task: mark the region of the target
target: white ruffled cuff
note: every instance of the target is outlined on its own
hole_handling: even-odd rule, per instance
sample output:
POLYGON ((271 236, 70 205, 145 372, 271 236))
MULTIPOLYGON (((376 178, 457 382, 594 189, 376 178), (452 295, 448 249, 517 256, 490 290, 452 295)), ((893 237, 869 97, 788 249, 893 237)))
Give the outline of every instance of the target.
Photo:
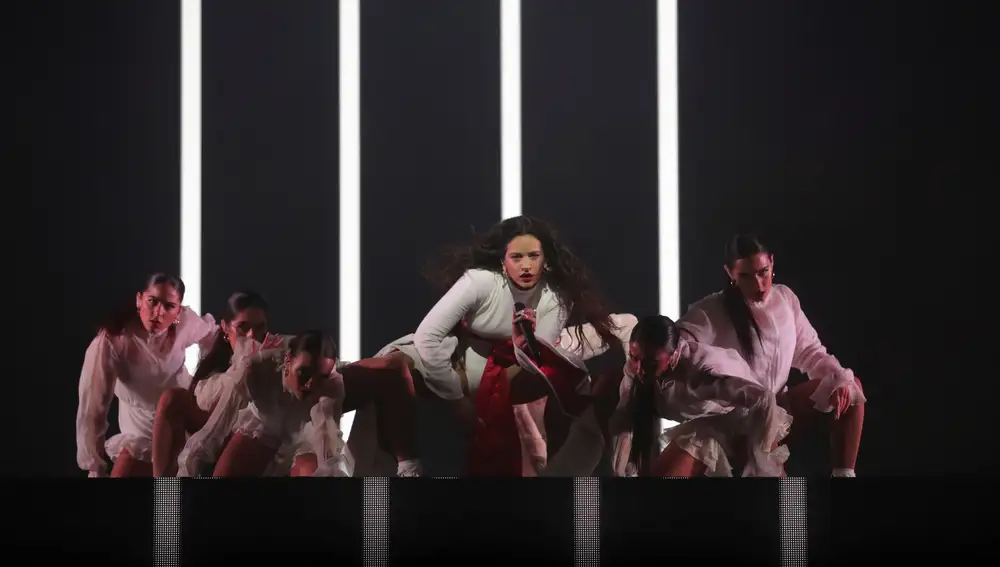
POLYGON ((814 407, 818 412, 829 413, 835 408, 830 399, 834 392, 842 387, 847 387, 849 392, 852 406, 864 404, 867 400, 862 390, 855 380, 854 373, 849 369, 842 372, 832 372, 823 377, 810 398, 814 403, 814 407))

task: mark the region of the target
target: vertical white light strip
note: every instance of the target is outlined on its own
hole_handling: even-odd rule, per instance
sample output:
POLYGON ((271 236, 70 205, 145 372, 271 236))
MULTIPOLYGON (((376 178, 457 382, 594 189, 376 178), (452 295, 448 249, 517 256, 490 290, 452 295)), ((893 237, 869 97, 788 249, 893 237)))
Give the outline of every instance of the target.
MULTIPOLYGON (((202 149, 201 118, 201 14, 201 0, 182 0, 181 9, 181 150, 181 193, 180 276, 186 287, 184 303, 196 312, 201 314, 201 215, 202 149)), ((186 351, 186 365, 192 373, 198 360, 198 346, 193 346, 186 351)))
MULTIPOLYGON (((361 358, 361 234, 360 167, 360 0, 339 0, 339 290, 339 329, 338 338, 341 360, 356 361, 361 358)), ((349 437, 354 415, 352 411, 342 417, 341 424, 345 440, 349 437)))
MULTIPOLYGON (((659 313, 675 320, 681 316, 679 278, 680 274, 679 249, 679 225, 678 202, 679 195, 678 138, 677 23, 677 0, 657 0, 657 76, 658 150, 658 218, 659 282, 659 313)), ((674 421, 661 419, 661 431, 677 425, 674 421)))
POLYGON ((681 315, 679 278, 680 270, 678 199, 679 195, 677 42, 677 0, 657 0, 658 162, 659 292, 659 312, 675 320, 681 315))
POLYGON ((180 567, 181 563, 182 482, 181 478, 154 478, 153 482, 154 498, 154 551, 153 563, 154 567, 180 567))
POLYGON ((600 527, 600 478, 590 477, 578 477, 573 479, 574 505, 574 567, 600 567, 600 546, 601 542, 600 527))
POLYGON ((779 500, 780 554, 780 567, 805 567, 809 564, 808 541, 808 494, 806 478, 778 478, 779 500))
POLYGON ((363 567, 387 567, 389 563, 390 527, 390 506, 391 490, 390 479, 386 477, 364 477, 363 482, 363 567))
POLYGON ((522 158, 521 135, 521 29, 520 0, 500 0, 500 57, 501 91, 501 215, 503 219, 522 215, 522 158))

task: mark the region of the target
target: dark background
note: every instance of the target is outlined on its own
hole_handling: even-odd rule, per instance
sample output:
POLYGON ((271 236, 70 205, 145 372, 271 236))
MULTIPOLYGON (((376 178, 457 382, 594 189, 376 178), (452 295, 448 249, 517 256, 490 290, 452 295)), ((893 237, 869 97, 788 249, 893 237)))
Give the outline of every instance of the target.
MULTIPOLYGON (((681 290, 685 305, 722 286, 722 243, 735 230, 759 231, 775 250, 777 281, 792 286, 828 347, 863 379, 870 402, 858 472, 863 475, 987 474, 994 458, 988 412, 975 398, 991 399, 991 292, 997 278, 977 271, 993 262, 983 246, 991 221, 975 189, 991 190, 981 132, 989 114, 984 16, 974 3, 834 2, 684 0, 679 7, 681 290)), ((74 425, 80 363, 96 322, 119 302, 129 301, 144 272, 179 270, 180 2, 25 0, 11 4, 14 118, 11 188, 27 187, 7 209, 14 259, 6 301, 14 372, 8 375, 6 475, 76 475, 74 425)), ((203 309, 218 313, 232 290, 246 286, 265 292, 274 306, 273 325, 288 332, 310 324, 338 329, 337 188, 338 178, 336 1, 211 0, 203 15, 203 309)), ((363 352, 366 356, 415 327, 437 296, 417 273, 431 252, 499 219, 499 11, 497 2, 457 0, 365 0, 362 11, 363 352)), ((616 311, 644 314, 657 309, 655 1, 529 0, 522 5, 524 213, 547 217, 596 273, 616 311)), ((796 453, 806 470, 824 472, 820 453, 796 453)))

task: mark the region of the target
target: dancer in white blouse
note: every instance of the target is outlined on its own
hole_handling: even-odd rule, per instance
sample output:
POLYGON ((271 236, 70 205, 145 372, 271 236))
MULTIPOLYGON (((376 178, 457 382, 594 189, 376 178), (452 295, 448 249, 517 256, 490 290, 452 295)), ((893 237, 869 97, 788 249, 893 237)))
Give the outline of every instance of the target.
POLYGON ((152 459, 154 476, 174 476, 177 469, 177 457, 184 446, 188 434, 193 434, 204 426, 223 392, 224 380, 232 375, 227 373, 230 368, 237 341, 244 337, 251 340, 264 338, 268 333, 268 318, 269 304, 263 296, 253 291, 241 291, 231 295, 227 302, 227 313, 213 337, 211 347, 203 353, 189 386, 167 389, 159 398, 153 429, 152 459))
POLYGON ((608 423, 613 439, 612 463, 615 476, 732 476, 730 460, 736 452, 745 452, 747 464, 741 476, 781 476, 788 450, 777 445, 787 434, 792 421, 790 415, 778 405, 774 394, 758 384, 749 367, 736 352, 680 339, 674 322, 660 314, 641 319, 633 329, 623 378, 620 384, 618 406, 608 423), (680 422, 664 434, 670 444, 660 453, 660 418, 680 422))
POLYGON ((297 462, 307 458, 311 465, 296 462, 296 475, 351 476, 353 465, 339 428, 345 394, 343 377, 337 370, 336 346, 332 338, 319 331, 310 331, 298 335, 286 342, 269 337, 261 344, 245 337, 238 339, 227 379, 223 380, 223 394, 207 422, 190 440, 179 458, 181 471, 184 476, 194 473, 210 448, 217 447, 233 432, 217 462, 213 477, 245 476, 263 476, 282 447, 291 446, 297 462))
POLYGON ((586 408, 589 378, 581 358, 558 348, 560 334, 569 322, 591 324, 604 343, 616 342, 611 320, 593 286, 583 263, 557 239, 551 228, 541 220, 523 216, 504 220, 476 239, 473 245, 446 255, 443 263, 427 273, 431 280, 448 290, 413 333, 385 347, 378 355, 385 356, 400 351, 430 392, 449 402, 460 422, 474 425, 464 470, 451 471, 452 475, 495 476, 540 475, 548 462, 543 419, 547 396, 553 395, 566 413, 577 416, 586 408), (521 330, 522 323, 533 328, 534 341, 521 330))
POLYGON ((214 472, 215 476, 285 475, 279 464, 292 460, 291 476, 352 475, 354 466, 348 450, 341 446, 339 424, 342 413, 363 406, 373 406, 378 415, 379 429, 372 438, 382 437, 388 450, 396 456, 399 476, 420 476, 420 465, 416 450, 414 427, 415 397, 412 378, 404 361, 394 357, 367 359, 348 364, 337 362, 335 347, 328 336, 314 331, 292 338, 270 337, 258 348, 261 352, 249 366, 244 354, 254 342, 246 337, 237 337, 230 369, 220 375, 221 393, 205 424, 188 439, 177 459, 179 476, 192 476, 224 448, 214 472), (330 398, 328 408, 315 402, 322 395, 330 398), (316 438, 325 443, 325 449, 318 449, 316 438))
POLYGON ((152 441, 155 410, 161 394, 167 389, 187 386, 191 378, 184 365, 186 348, 197 344, 208 345, 217 327, 211 315, 201 317, 183 305, 184 285, 181 279, 158 272, 149 277, 135 298, 135 305, 124 310, 102 326, 86 352, 79 383, 79 403, 76 422, 77 460, 79 467, 94 477, 106 475, 105 454, 115 461, 111 477, 152 476, 152 441), (119 434, 105 441, 108 412, 113 396, 119 399, 119 434))
POLYGON ((726 246, 725 270, 730 284, 722 291, 708 296, 692 305, 679 322, 679 327, 690 340, 738 351, 764 386, 779 396, 780 401, 800 423, 824 413, 833 415, 831 430, 833 476, 853 477, 863 426, 865 397, 860 382, 851 370, 843 367, 823 345, 802 309, 798 298, 786 285, 773 285, 774 257, 756 237, 738 234, 726 246), (791 367, 808 374, 808 381, 785 392, 791 367))

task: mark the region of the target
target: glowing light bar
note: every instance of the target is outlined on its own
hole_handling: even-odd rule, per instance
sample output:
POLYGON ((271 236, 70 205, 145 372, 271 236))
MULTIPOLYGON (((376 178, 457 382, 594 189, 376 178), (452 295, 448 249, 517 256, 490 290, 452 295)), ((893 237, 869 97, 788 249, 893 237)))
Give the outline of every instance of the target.
MULTIPOLYGON (((339 5, 339 231, 339 330, 338 339, 342 361, 356 361, 361 359, 361 206, 360 169, 361 165, 360 112, 360 0, 340 0, 339 5)), ((345 440, 349 437, 354 415, 352 411, 341 418, 341 426, 345 440)))
POLYGON ((520 0, 500 0, 500 55, 501 89, 501 215, 504 219, 522 215, 522 158, 521 135, 521 23, 520 0))
MULTIPOLYGON (((676 320, 681 316, 680 293, 679 193, 677 38, 677 0, 657 0, 657 72, 658 152, 658 239, 659 261, 659 313, 676 320)), ((666 429, 678 424, 669 420, 661 420, 661 428, 666 429)))
MULTIPOLYGON (((182 0, 181 9, 181 165, 181 193, 180 276, 186 287, 184 303, 201 315, 202 276, 201 271, 201 231, 202 213, 201 192, 202 186, 201 73, 201 23, 202 9, 201 0, 182 0)), ((193 346, 186 351, 186 365, 192 373, 198 361, 198 346, 193 346)))
POLYGON ((657 5, 658 166, 659 312, 675 320, 681 315, 679 278, 680 272, 678 196, 679 192, 677 42, 677 0, 658 0, 657 5))

